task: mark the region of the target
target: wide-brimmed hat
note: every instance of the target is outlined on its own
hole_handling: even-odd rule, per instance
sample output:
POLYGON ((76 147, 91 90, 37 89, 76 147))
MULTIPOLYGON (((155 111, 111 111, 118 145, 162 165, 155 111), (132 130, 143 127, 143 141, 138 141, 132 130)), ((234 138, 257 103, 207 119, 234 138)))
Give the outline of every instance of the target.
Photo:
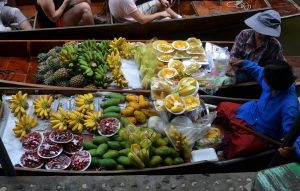
POLYGON ((246 25, 247 25, 257 32, 261 34, 275 37, 279 37, 281 32, 281 25, 280 27, 281 22, 281 18, 278 12, 277 12, 273 10, 269 10, 259 13, 256 14, 249 18, 244 21, 246 25))

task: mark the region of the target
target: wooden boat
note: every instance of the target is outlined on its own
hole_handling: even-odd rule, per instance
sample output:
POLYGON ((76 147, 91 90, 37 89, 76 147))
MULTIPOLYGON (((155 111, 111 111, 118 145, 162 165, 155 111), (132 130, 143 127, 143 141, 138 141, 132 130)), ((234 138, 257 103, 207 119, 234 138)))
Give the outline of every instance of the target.
MULTIPOLYGON (((138 170, 134 169, 135 170, 109 171, 96 171, 90 170, 81 172, 75 171, 61 170, 59 171, 55 170, 55 171, 39 169, 33 169, 18 167, 14 167, 18 175, 118 175, 141 174, 145 175, 166 174, 178 174, 179 171, 180 174, 207 173, 243 172, 256 171, 266 168, 271 159, 275 152, 274 149, 249 157, 243 157, 230 160, 220 161, 207 161, 187 163, 179 165, 161 167, 153 168, 147 168, 138 170)), ((97 91, 98 90, 68 89, 60 90, 49 88, 51 89, 21 88, 7 88, 5 87, 0 89, 0 94, 4 94, 8 95, 15 94, 20 90, 27 93, 36 95, 43 94, 56 94, 71 95, 97 91)), ((207 103, 212 104, 216 104, 222 101, 231 101, 235 102, 240 103, 247 101, 246 99, 228 98, 215 96, 202 96, 202 99, 207 103)), ((145 91, 137 91, 117 90, 117 92, 142 94, 149 95, 149 92, 145 91)), ((3 173, 3 169, 0 169, 0 175, 4 174, 3 173)))
MULTIPOLYGON (((5 40, 37 39, 41 40, 50 39, 81 39, 96 38, 109 39, 120 36, 132 39, 147 39, 155 37, 162 39, 166 39, 176 36, 193 36, 218 30, 231 28, 244 25, 243 20, 258 12, 270 9, 277 10, 281 15, 283 19, 294 17, 300 15, 300 9, 296 3, 291 0, 267 0, 245 1, 217 1, 205 0, 201 1, 177 0, 173 9, 185 16, 184 19, 180 19, 157 21, 142 25, 135 23, 110 23, 91 26, 82 26, 59 28, 38 28, 38 22, 34 22, 35 29, 30 31, 13 31, 0 33, 0 39, 5 40), (244 8, 248 5, 250 9, 244 8), (234 8, 235 5, 241 8, 234 8)), ((13 5, 19 7, 28 18, 35 18, 36 13, 34 0, 13 0, 13 5)), ((106 15, 104 0, 93 1, 92 9, 94 14, 101 13, 106 15)), ((108 16, 108 22, 112 18, 108 16)))
MULTIPOLYGON (((49 86, 40 84, 36 84, 34 80, 34 76, 37 71, 38 62, 36 57, 39 53, 43 52, 47 52, 55 46, 60 46, 69 41, 61 40, 45 40, 47 41, 33 40, 28 41, 26 40, 12 41, 8 41, 0 41, 0 49, 1 55, 0 60, 1 68, 2 72, 0 72, 0 86, 5 87, 17 87, 52 88, 58 89, 61 87, 53 86, 49 86)), ((261 91, 260 86, 255 82, 248 82, 235 85, 229 85, 220 87, 218 91, 213 95, 233 97, 248 98, 259 98, 261 91)), ((294 67, 296 76, 300 77, 300 56, 286 56, 288 62, 294 67)), ((210 43, 218 45, 222 47, 230 47, 233 45, 233 41, 215 41, 210 43)), ((299 77, 296 83, 298 91, 300 93, 300 80, 299 77)), ((205 94, 205 91, 200 93, 205 94)))

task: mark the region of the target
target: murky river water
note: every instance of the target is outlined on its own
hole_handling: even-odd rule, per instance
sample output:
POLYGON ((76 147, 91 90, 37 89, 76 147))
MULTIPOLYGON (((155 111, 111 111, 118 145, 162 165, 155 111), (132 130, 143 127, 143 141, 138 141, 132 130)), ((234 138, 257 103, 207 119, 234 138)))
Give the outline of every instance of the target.
MULTIPOLYGON (((282 31, 281 35, 279 39, 283 47, 285 56, 286 55, 295 56, 300 56, 300 16, 292 18, 288 19, 287 19, 282 22, 282 31)), ((232 29, 220 32, 215 32, 205 35, 201 35, 201 39, 204 40, 227 40, 231 41, 234 40, 235 36, 244 28, 242 27, 243 28, 232 29)), ((300 5, 300 0, 293 0, 299 5, 300 5)), ((247 26, 243 27, 247 29, 247 26)))

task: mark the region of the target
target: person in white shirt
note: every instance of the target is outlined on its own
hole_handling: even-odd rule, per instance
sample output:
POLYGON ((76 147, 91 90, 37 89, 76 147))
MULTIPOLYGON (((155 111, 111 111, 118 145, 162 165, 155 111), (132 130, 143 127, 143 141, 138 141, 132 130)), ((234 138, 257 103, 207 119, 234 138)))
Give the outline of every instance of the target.
POLYGON ((139 22, 140 24, 144 24, 154 21, 152 20, 163 19, 171 19, 182 18, 181 16, 176 13, 171 9, 172 1, 164 0, 151 0, 140 5, 136 5, 136 0, 109 0, 109 8, 112 15, 117 22, 139 22))

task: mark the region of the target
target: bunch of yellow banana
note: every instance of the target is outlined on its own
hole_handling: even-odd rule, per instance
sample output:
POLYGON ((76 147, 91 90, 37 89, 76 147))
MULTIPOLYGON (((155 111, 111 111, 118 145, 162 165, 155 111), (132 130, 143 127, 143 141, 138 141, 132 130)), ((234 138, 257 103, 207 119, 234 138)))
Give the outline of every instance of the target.
POLYGON ((19 92, 15 95, 12 95, 12 99, 10 101, 9 109, 10 107, 12 114, 13 112, 15 117, 16 116, 18 118, 22 117, 26 112, 26 110, 28 107, 27 98, 28 94, 27 93, 23 94, 22 95, 22 91, 17 91, 19 92))
POLYGON ((51 113, 50 118, 50 122, 52 129, 63 131, 67 131, 68 125, 68 112, 67 112, 61 108, 59 108, 59 111, 55 113, 51 113))
POLYGON ((96 130, 99 124, 99 121, 102 115, 103 114, 99 111, 100 112, 87 112, 85 116, 83 117, 85 118, 84 122, 84 126, 85 126, 87 130, 91 132, 96 130))
POLYGON ((51 105, 53 101, 53 97, 48 95, 44 95, 46 96, 41 96, 38 98, 34 99, 34 113, 39 117, 42 119, 48 119, 50 118, 51 106, 51 105))
POLYGON ((112 51, 107 57, 107 62, 110 68, 110 72, 111 71, 114 78, 115 83, 119 86, 122 87, 128 87, 128 83, 123 74, 123 71, 121 69, 121 57, 118 51, 112 51))
POLYGON ((75 104, 77 108, 78 111, 84 114, 89 111, 93 111, 94 109, 93 98, 93 94, 91 93, 86 93, 88 94, 80 95, 79 96, 75 98, 75 104))
POLYGON ((83 130, 84 126, 84 114, 78 111, 74 110, 70 112, 69 113, 68 126, 70 130, 74 132, 79 132, 80 134, 83 130))
POLYGON ((134 54, 134 45, 133 45, 128 42, 127 42, 126 38, 121 37, 119 38, 114 38, 114 40, 110 42, 109 48, 110 46, 110 52, 114 51, 118 51, 120 54, 122 58, 128 59, 133 58, 134 54))
POLYGON ((14 129, 13 130, 16 137, 20 137, 21 138, 31 131, 31 129, 37 125, 38 121, 33 117, 31 117, 27 114, 24 115, 23 115, 16 121, 16 125, 14 129))

